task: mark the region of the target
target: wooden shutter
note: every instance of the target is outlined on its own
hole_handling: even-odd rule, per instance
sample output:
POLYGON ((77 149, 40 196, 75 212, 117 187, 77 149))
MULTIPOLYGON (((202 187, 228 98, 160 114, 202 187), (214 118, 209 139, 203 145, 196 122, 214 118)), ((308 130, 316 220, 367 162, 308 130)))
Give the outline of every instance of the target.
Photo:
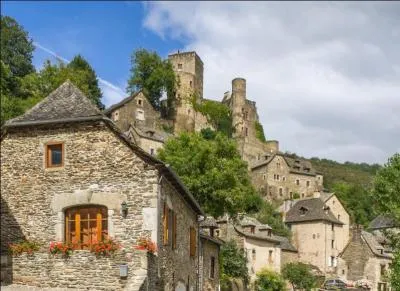
POLYGON ((96 218, 97 222, 96 220, 97 228, 97 236, 96 234, 97 240, 98 242, 102 241, 102 215, 100 211, 101 211, 99 208, 96 218))
POLYGON ((77 212, 75 216, 75 236, 78 243, 81 243, 81 226, 80 219, 81 217, 79 212, 77 212))
POLYGON ((196 254, 196 231, 194 227, 190 227, 190 256, 194 257, 196 254))
POLYGON ((175 249, 176 249, 177 237, 177 216, 175 212, 172 212, 173 221, 172 224, 172 248, 175 249))
POLYGON ((168 244, 168 211, 169 213, 167 205, 164 201, 163 219, 163 244, 166 245, 168 244))

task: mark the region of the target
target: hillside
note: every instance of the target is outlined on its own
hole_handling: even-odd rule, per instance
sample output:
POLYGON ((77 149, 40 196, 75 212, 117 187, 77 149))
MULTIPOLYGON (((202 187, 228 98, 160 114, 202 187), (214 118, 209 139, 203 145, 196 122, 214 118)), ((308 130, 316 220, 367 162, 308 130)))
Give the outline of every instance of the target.
POLYGON ((321 159, 314 157, 310 159, 312 163, 316 170, 324 175, 324 187, 330 190, 335 184, 340 183, 357 184, 361 186, 366 189, 370 189, 372 185, 373 179, 376 173, 380 168, 381 166, 377 164, 370 165, 366 163, 354 163, 350 162, 340 163, 332 160, 326 159, 321 159))

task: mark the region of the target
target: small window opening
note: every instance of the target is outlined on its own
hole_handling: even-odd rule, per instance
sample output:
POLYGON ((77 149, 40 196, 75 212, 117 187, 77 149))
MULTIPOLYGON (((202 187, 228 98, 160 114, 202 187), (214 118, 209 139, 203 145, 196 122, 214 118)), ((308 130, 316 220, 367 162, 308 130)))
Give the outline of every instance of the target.
POLYGON ((58 167, 62 167, 64 162, 64 148, 63 143, 55 143, 51 144, 47 144, 46 147, 46 166, 47 168, 58 167))

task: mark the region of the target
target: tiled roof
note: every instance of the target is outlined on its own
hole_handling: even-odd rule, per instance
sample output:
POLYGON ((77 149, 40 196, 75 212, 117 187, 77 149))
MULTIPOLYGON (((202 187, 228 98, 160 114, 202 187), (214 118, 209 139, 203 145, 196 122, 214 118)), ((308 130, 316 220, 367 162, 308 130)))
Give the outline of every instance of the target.
POLYGON ((101 111, 75 86, 68 80, 52 92, 45 98, 21 116, 19 116, 6 122, 6 125, 13 125, 36 122, 43 121, 49 121, 67 119, 85 118, 102 115, 101 111))
POLYGON ((204 221, 203 220, 200 224, 201 227, 213 227, 218 228, 218 224, 217 224, 215 219, 211 216, 207 216, 204 221))
POLYGON ((364 231, 362 231, 361 234, 367 244, 371 250, 376 256, 388 258, 392 258, 392 256, 388 254, 385 254, 385 252, 382 254, 380 250, 384 250, 384 247, 376 240, 374 235, 371 233, 364 231))
POLYGON ((239 222, 240 226, 244 227, 245 226, 261 226, 262 224, 255 218, 245 215, 239 218, 239 222))
POLYGON ((290 243, 289 239, 285 237, 273 235, 275 236, 272 236, 280 241, 280 248, 283 250, 291 251, 293 252, 297 252, 297 249, 290 243))
POLYGON ((319 221, 317 220, 328 221, 337 224, 344 224, 338 220, 330 210, 324 203, 320 198, 312 198, 306 199, 298 200, 286 214, 285 223, 293 223, 311 221, 319 221))
POLYGON ((214 243, 220 246, 221 245, 225 242, 223 241, 217 237, 212 237, 205 232, 205 231, 200 229, 200 237, 203 239, 205 239, 214 243))
POLYGON ((280 240, 276 238, 277 237, 271 235, 270 237, 268 234, 268 232, 265 232, 255 231, 255 233, 252 233, 247 231, 242 227, 238 225, 233 227, 236 229, 235 230, 240 234, 246 237, 252 238, 255 239, 263 240, 275 243, 280 244, 280 240))
POLYGON ((311 176, 315 176, 316 172, 312 165, 310 161, 300 158, 293 158, 286 155, 284 153, 278 152, 279 153, 268 154, 264 155, 264 160, 254 163, 251 167, 252 170, 256 169, 260 167, 268 165, 275 157, 275 156, 279 156, 283 157, 287 164, 290 170, 290 172, 300 174, 311 176))
POLYGON ((131 125, 130 128, 133 130, 141 137, 161 142, 165 143, 164 142, 170 137, 174 135, 164 131, 158 130, 157 129, 140 126, 135 126, 131 125))
POLYGON ((123 142, 136 154, 145 161, 153 165, 175 186, 177 190, 194 210, 199 214, 204 215, 203 211, 196 200, 177 175, 170 167, 146 152, 142 149, 130 141, 128 137, 122 133, 114 122, 101 113, 91 101, 76 87, 69 81, 67 81, 31 109, 24 114, 9 121, 2 127, 2 139, 6 136, 8 130, 16 127, 44 125, 44 124, 51 125, 59 123, 86 122, 99 121, 104 122, 107 127, 114 132, 117 137, 123 142))
POLYGON ((392 228, 400 225, 398 224, 396 224, 396 222, 394 218, 389 215, 380 215, 371 221, 371 222, 368 227, 370 229, 379 229, 392 228))
POLYGON ((114 110, 122 106, 132 100, 136 98, 142 91, 138 91, 123 99, 119 102, 113 105, 112 105, 104 111, 104 114, 108 114, 114 110))

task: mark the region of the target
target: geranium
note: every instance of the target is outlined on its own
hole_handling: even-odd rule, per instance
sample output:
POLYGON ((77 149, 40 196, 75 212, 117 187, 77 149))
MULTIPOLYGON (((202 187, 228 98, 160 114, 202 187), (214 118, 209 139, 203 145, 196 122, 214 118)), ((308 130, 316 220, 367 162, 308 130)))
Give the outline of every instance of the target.
POLYGON ((96 256, 102 255, 105 256, 109 256, 118 250, 121 246, 111 238, 108 238, 104 240, 99 242, 95 242, 90 245, 90 248, 91 252, 96 254, 96 256))
POLYGON ((51 242, 49 248, 49 252, 54 255, 57 254, 62 254, 63 257, 69 257, 71 254, 73 250, 78 248, 78 245, 76 244, 60 242, 51 242))
POLYGON ((147 250, 148 252, 153 254, 154 253, 157 251, 157 246, 155 242, 153 242, 150 238, 144 237, 140 237, 138 241, 138 245, 134 247, 135 249, 140 250, 147 250))
POLYGON ((16 256, 20 255, 25 252, 25 253, 29 254, 33 254, 33 252, 38 251, 40 248, 40 244, 34 241, 30 241, 24 240, 26 241, 21 241, 17 243, 13 243, 9 244, 9 253, 10 251, 11 255, 16 256))

